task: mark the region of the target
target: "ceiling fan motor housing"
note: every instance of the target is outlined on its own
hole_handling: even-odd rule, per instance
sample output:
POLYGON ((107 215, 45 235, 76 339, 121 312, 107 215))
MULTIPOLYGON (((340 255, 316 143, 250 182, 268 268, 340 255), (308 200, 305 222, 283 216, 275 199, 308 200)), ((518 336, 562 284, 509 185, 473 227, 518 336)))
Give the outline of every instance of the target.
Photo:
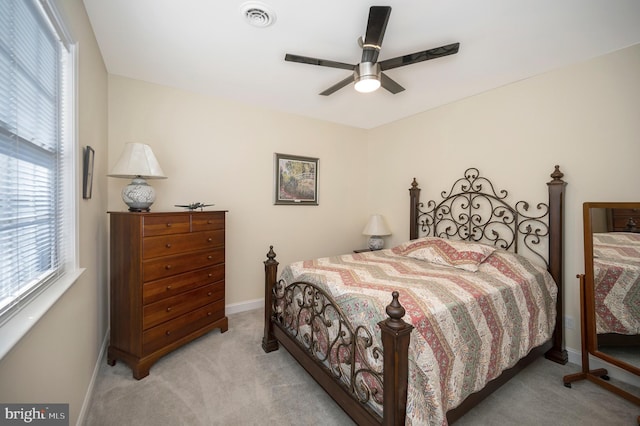
POLYGON ((356 91, 365 92, 370 92, 375 90, 380 87, 380 77, 381 71, 379 63, 365 62, 361 62, 354 68, 354 78, 356 91))

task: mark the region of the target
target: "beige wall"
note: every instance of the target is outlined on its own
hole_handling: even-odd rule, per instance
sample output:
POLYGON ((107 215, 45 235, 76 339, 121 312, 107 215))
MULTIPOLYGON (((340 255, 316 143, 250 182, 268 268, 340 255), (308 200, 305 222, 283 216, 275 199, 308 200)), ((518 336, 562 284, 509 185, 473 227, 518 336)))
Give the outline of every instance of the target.
MULTIPOLYGON (((107 188, 106 184, 107 150, 107 74, 81 0, 54 0, 73 38, 79 42, 78 54, 78 147, 77 162, 80 172, 82 147, 89 145, 96 149, 93 199, 79 201, 79 228, 80 266, 87 269, 83 275, 59 300, 31 330, 0 362, 0 401, 26 403, 70 403, 71 424, 75 424, 83 405, 88 387, 94 371, 104 337, 107 318, 106 291, 106 213, 107 188)), ((77 177, 78 194, 81 194, 81 172, 77 177)))
MULTIPOLYGON (((638 161, 640 157, 640 44, 608 55, 519 82, 444 106, 373 130, 369 135, 369 165, 368 207, 383 213, 396 229, 408 229, 405 190, 415 176, 423 189, 423 197, 436 197, 468 167, 476 167, 502 189, 507 189, 516 200, 524 199, 534 202, 547 200, 547 182, 555 164, 560 165, 568 184, 566 190, 566 230, 565 281, 566 313, 575 319, 576 328, 567 332, 566 345, 579 351, 579 284, 575 274, 584 273, 582 234, 582 203, 586 201, 639 201, 640 194, 638 161)), ((392 240, 398 243, 409 234, 394 233, 392 240)))
MULTIPOLYGON (((251 107, 136 80, 109 75, 109 166, 115 164, 126 142, 142 142, 150 145, 168 179, 148 181, 155 187, 157 197, 151 211, 183 210, 173 205, 197 202, 214 203, 216 209, 227 210, 226 304, 232 304, 263 298, 264 268, 262 264, 270 244, 274 245, 280 263, 287 263, 296 259, 314 257, 349 251, 364 246, 366 239, 361 234, 369 212, 366 207, 366 131, 251 107), (273 206, 274 156, 275 152, 319 158, 319 206, 273 206)), ((120 196, 120 189, 129 182, 123 179, 109 178, 109 209, 122 211, 127 209, 120 196)))

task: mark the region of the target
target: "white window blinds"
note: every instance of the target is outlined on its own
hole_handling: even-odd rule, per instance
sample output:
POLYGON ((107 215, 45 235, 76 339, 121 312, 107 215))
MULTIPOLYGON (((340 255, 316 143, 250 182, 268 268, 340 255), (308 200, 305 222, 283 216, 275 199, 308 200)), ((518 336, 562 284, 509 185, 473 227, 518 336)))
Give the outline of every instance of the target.
POLYGON ((73 177, 72 163, 68 159, 71 152, 70 111, 71 92, 70 75, 70 53, 63 36, 59 32, 60 24, 49 19, 54 14, 45 0, 41 3, 34 0, 0 0, 0 322, 32 297, 37 296, 39 290, 63 274, 72 254, 68 249, 75 235, 65 217, 73 186, 68 184, 73 177))

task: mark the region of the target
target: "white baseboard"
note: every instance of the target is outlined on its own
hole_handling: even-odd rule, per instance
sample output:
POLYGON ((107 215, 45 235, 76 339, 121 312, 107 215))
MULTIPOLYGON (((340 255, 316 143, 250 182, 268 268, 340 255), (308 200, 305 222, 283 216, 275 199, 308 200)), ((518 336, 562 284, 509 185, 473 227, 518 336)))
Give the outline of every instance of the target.
POLYGON ((238 303, 234 304, 226 305, 225 310, 227 315, 232 314, 253 310, 260 309, 264 307, 264 298, 256 299, 238 303))
POLYGON ((110 332, 107 328, 101 348, 99 352, 91 379, 89 385, 85 394, 85 396, 77 421, 76 426, 80 426, 85 424, 85 419, 89 406, 91 402, 96 381, 103 359, 106 353, 107 347, 109 340, 110 332))
MULTIPOLYGON (((599 368, 603 368, 607 369, 608 376, 615 379, 640 388, 640 377, 614 365, 608 363, 594 356, 590 355, 589 360, 589 366, 591 370, 599 368)), ((568 354, 569 362, 582 366, 582 357, 581 352, 571 348, 566 348, 568 354)))

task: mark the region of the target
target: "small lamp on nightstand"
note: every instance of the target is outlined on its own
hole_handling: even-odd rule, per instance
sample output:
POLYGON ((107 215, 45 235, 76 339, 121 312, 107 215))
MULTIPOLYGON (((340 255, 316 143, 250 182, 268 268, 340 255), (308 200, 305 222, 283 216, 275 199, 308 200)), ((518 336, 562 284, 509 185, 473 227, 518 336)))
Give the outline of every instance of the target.
POLYGON ((145 179, 163 179, 167 178, 161 168, 150 147, 141 143, 127 143, 121 156, 112 169, 108 176, 122 178, 131 178, 132 180, 130 184, 123 188, 121 195, 123 200, 129 207, 129 211, 136 212, 149 211, 151 206, 155 200, 155 190, 147 183, 145 179))
POLYGON ((384 245, 384 241, 382 237, 386 235, 390 235, 391 233, 385 221, 383 216, 379 214, 373 214, 369 219, 362 233, 370 236, 368 243, 369 250, 378 250, 382 249, 384 245))

